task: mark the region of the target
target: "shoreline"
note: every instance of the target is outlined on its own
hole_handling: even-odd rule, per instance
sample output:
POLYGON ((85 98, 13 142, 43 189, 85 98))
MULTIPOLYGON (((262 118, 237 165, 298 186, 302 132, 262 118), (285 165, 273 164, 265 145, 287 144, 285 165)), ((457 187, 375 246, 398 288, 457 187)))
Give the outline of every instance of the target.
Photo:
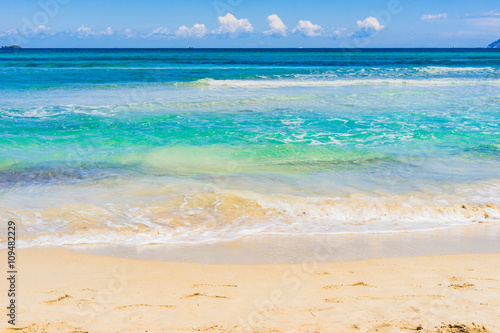
POLYGON ((291 264, 305 262, 342 262, 375 259, 380 258, 409 257, 427 255, 469 254, 478 253, 500 253, 500 223, 481 223, 433 230, 421 230, 398 232, 321 235, 264 235, 248 236, 233 240, 206 242, 191 244, 176 244, 124 245, 106 244, 50 246, 40 248, 66 249, 80 253, 158 261, 215 264, 291 264))

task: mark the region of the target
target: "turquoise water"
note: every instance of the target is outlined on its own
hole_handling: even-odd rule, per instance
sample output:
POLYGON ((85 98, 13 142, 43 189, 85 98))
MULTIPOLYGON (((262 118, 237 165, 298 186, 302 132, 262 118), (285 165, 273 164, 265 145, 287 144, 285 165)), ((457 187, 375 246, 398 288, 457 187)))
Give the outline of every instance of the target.
POLYGON ((380 50, 350 51, 328 50, 38 50, 0 51, 0 219, 18 221, 23 245, 99 243, 145 244, 221 240, 256 234, 321 234, 363 232, 386 232, 440 228, 472 223, 500 222, 500 53, 492 50, 380 50))

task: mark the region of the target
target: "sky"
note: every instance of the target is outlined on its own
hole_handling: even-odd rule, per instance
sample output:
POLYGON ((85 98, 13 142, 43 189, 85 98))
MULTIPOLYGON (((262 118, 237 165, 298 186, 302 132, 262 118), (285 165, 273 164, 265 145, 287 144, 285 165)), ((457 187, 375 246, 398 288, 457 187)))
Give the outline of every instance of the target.
POLYGON ((329 1, 325 0, 195 0, 170 1, 163 0, 0 0, 0 45, 17 44, 27 48, 46 48, 136 47, 140 48, 197 47, 342 47, 484 47, 500 38, 500 0, 457 1, 441 0, 372 0, 329 1))

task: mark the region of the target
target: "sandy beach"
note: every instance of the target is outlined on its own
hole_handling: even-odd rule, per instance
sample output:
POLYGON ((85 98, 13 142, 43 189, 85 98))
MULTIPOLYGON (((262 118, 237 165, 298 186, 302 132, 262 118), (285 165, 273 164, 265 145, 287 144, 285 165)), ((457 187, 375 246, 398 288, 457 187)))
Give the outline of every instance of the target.
MULTIPOLYGON (((236 265, 176 263, 90 255, 54 248, 19 250, 18 321, 16 327, 4 330, 15 332, 311 332, 500 332, 500 283, 500 254, 479 254, 424 256, 327 263, 273 264, 263 265, 236 265)), ((3 308, 3 318, 7 311, 3 308)))

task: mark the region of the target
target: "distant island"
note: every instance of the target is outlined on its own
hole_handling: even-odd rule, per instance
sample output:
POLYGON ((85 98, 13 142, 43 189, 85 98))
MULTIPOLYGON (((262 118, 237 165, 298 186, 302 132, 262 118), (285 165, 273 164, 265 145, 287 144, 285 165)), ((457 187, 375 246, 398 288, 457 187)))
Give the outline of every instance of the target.
POLYGON ((2 46, 1 49, 21 49, 22 47, 18 45, 13 45, 9 46, 2 46))
POLYGON ((500 39, 488 45, 488 48, 500 48, 500 39))

